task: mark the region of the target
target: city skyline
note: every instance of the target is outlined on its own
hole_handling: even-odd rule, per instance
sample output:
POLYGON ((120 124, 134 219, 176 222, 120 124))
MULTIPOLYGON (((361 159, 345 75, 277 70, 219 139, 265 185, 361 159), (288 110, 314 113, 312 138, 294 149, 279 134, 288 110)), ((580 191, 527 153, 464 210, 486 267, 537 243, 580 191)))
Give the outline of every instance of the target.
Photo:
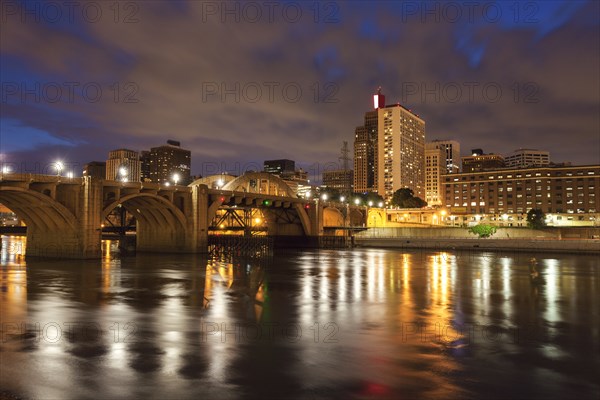
POLYGON ((462 144, 464 156, 471 147, 505 155, 520 147, 548 150, 555 162, 571 161, 574 165, 599 163, 598 71, 598 2, 556 2, 540 3, 535 15, 526 21, 524 9, 518 17, 506 6, 497 21, 476 11, 474 22, 465 17, 453 22, 443 8, 425 16, 394 4, 336 3, 333 9, 321 9, 319 15, 304 5, 299 22, 275 12, 273 21, 251 21, 241 8, 238 15, 212 15, 198 3, 170 5, 166 3, 139 4, 132 10, 121 10, 117 24, 108 9, 97 23, 78 18, 51 23, 41 8, 38 23, 34 14, 20 14, 21 9, 3 9, 3 34, 0 40, 3 95, 0 116, 0 162, 24 163, 31 168, 61 159, 83 166, 86 162, 102 160, 109 151, 117 148, 146 149, 171 137, 182 141, 192 152, 192 174, 207 174, 206 165, 218 163, 235 170, 235 163, 260 165, 266 159, 289 158, 304 166, 319 163, 337 162, 338 144, 351 138, 365 111, 371 108, 369 96, 381 85, 390 103, 401 103, 427 121, 427 139, 455 139, 462 144), (173 28, 168 36, 154 30, 158 24, 173 28), (103 95, 95 102, 94 92, 99 87, 103 95), (497 100, 493 95, 498 87, 503 93, 497 100), (294 90, 300 88, 303 95, 294 97, 294 90), (61 92, 55 103, 57 86, 61 92), (519 61, 505 64, 506 59, 519 61))

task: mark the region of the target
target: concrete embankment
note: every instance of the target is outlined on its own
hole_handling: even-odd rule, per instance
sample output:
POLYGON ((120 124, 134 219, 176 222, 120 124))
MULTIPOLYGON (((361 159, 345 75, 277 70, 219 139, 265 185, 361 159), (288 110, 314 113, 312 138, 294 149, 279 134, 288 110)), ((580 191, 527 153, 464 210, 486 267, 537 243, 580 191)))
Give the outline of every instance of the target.
POLYGON ((600 239, 596 239, 598 232, 594 229, 568 231, 562 230, 537 230, 514 228, 500 228, 492 238, 478 238, 471 234, 465 228, 377 228, 363 232, 355 236, 355 245, 363 247, 398 248, 415 249, 447 250, 451 249, 466 250, 523 251, 566 252, 571 253, 600 254, 600 239))

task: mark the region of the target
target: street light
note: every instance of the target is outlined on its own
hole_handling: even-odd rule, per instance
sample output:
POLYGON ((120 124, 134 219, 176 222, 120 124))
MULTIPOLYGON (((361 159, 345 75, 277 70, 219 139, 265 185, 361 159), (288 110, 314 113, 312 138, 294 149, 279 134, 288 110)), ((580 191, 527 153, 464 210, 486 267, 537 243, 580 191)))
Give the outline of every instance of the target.
POLYGON ((122 166, 119 169, 119 174, 123 182, 126 182, 127 180, 128 171, 126 167, 122 166))
POLYGON ((55 168, 57 171, 57 175, 59 176, 61 175, 61 171, 64 169, 64 165, 62 161, 59 160, 59 161, 54 162, 55 168))
POLYGON ((340 202, 344 203, 343 202, 345 201, 345 197, 343 196, 340 197, 340 202))
POLYGON ((355 198, 354 202, 356 206, 357 204, 357 207, 360 203, 361 202, 359 198, 355 198))
POLYGON ((310 190, 305 193, 305 198, 308 199, 311 197, 311 192, 310 190))
POLYGON ((224 186, 224 181, 221 179, 220 178, 217 182, 217 189, 219 189, 224 186))
POLYGON ((369 207, 372 207, 373 205, 373 201, 369 201, 368 204, 369 207))
POLYGON ((178 183, 180 180, 180 175, 178 173, 174 173, 172 178, 173 180, 175 185, 178 185, 178 183))
POLYGON ((72 178, 74 177, 74 173, 72 171, 68 171, 70 172, 67 172, 67 178, 71 179, 72 178))
POLYGON ((321 197, 322 199, 322 200, 326 201, 328 198, 327 194, 325 192, 324 195, 323 193, 321 197))
POLYGON ((12 170, 10 166, 8 165, 4 165, 2 168, 2 173, 6 174, 11 173, 12 170))
POLYGON ((384 204, 382 204, 384 203, 380 201, 378 204, 378 207, 381 208, 382 208, 384 204))

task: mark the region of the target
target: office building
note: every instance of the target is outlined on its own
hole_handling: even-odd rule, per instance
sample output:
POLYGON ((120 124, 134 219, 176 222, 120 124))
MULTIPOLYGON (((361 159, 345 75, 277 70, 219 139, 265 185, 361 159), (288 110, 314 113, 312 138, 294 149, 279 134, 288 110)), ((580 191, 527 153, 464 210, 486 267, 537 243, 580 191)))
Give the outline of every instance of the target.
POLYGON ((539 166, 548 166, 550 163, 550 157, 548 151, 544 151, 532 149, 517 149, 510 154, 505 156, 505 163, 506 167, 523 168, 539 166))
POLYGON ((453 214, 525 214, 532 208, 540 209, 546 213, 556 213, 575 214, 600 212, 600 165, 588 166, 539 167, 527 168, 509 168, 485 171, 445 175, 442 180, 444 199, 443 203, 453 214))
POLYGON ((111 180, 127 182, 139 182, 141 177, 141 161, 140 163, 138 152, 127 149, 118 149, 109 152, 109 158, 106 162, 106 174, 105 176, 107 180, 111 180))
POLYGON ((83 176, 85 177, 87 176, 95 178, 104 179, 106 178, 106 162, 93 161, 85 164, 83 171, 83 176))
POLYGON ((354 175, 353 170, 345 170, 335 170, 327 171, 323 172, 322 177, 322 185, 325 187, 338 190, 342 193, 352 193, 353 189, 354 175))
POLYGON ((456 173, 460 172, 461 168, 460 143, 455 140, 443 140, 437 139, 430 142, 430 143, 434 143, 441 148, 445 149, 446 155, 446 173, 456 173))
POLYGON ((181 185, 188 185, 191 181, 191 152, 182 148, 180 142, 173 140, 168 140, 166 145, 151 148, 149 152, 142 154, 145 166, 142 168, 152 182, 161 183, 171 183, 181 185))
POLYGON ((151 163, 151 155, 150 151, 141 151, 140 153, 141 169, 141 181, 144 182, 150 182, 152 181, 150 169, 151 163))
POLYGON ((482 149, 473 149, 470 156, 462 157, 462 173, 483 171, 496 169, 505 167, 504 157, 500 155, 491 153, 489 154, 485 154, 482 149))
MULTIPOLYGON (((354 179, 353 183, 354 191, 358 193, 377 192, 377 146, 378 124, 378 111, 370 111, 365 113, 363 126, 356 127, 355 131, 354 152, 354 179)), ((377 95, 384 99, 382 94, 377 95)))
POLYGON ((445 145, 438 142, 430 142, 425 145, 425 200, 429 206, 437 206, 442 204, 442 197, 440 196, 441 182, 441 177, 447 173, 447 164, 446 159, 447 153, 445 145))
POLYGON ((295 161, 287 159, 281 159, 277 160, 268 160, 264 161, 264 172, 266 172, 277 175, 293 175, 295 172, 295 161))

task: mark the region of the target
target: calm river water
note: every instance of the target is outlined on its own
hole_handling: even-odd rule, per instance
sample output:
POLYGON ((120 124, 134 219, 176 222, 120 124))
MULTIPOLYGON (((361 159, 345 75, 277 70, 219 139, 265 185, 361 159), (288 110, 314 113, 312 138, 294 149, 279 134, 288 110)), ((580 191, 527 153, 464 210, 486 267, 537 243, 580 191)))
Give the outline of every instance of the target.
POLYGON ((113 252, 115 243, 105 242, 105 258, 93 261, 26 260, 20 255, 23 239, 3 237, 0 274, 1 324, 0 390, 5 397, 68 399, 274 398, 314 399, 532 398, 600 398, 600 261, 594 256, 510 253, 405 251, 370 249, 282 252, 258 259, 176 255, 142 255, 120 258, 113 252), (530 277, 530 258, 536 257, 540 280, 534 284, 530 277))

